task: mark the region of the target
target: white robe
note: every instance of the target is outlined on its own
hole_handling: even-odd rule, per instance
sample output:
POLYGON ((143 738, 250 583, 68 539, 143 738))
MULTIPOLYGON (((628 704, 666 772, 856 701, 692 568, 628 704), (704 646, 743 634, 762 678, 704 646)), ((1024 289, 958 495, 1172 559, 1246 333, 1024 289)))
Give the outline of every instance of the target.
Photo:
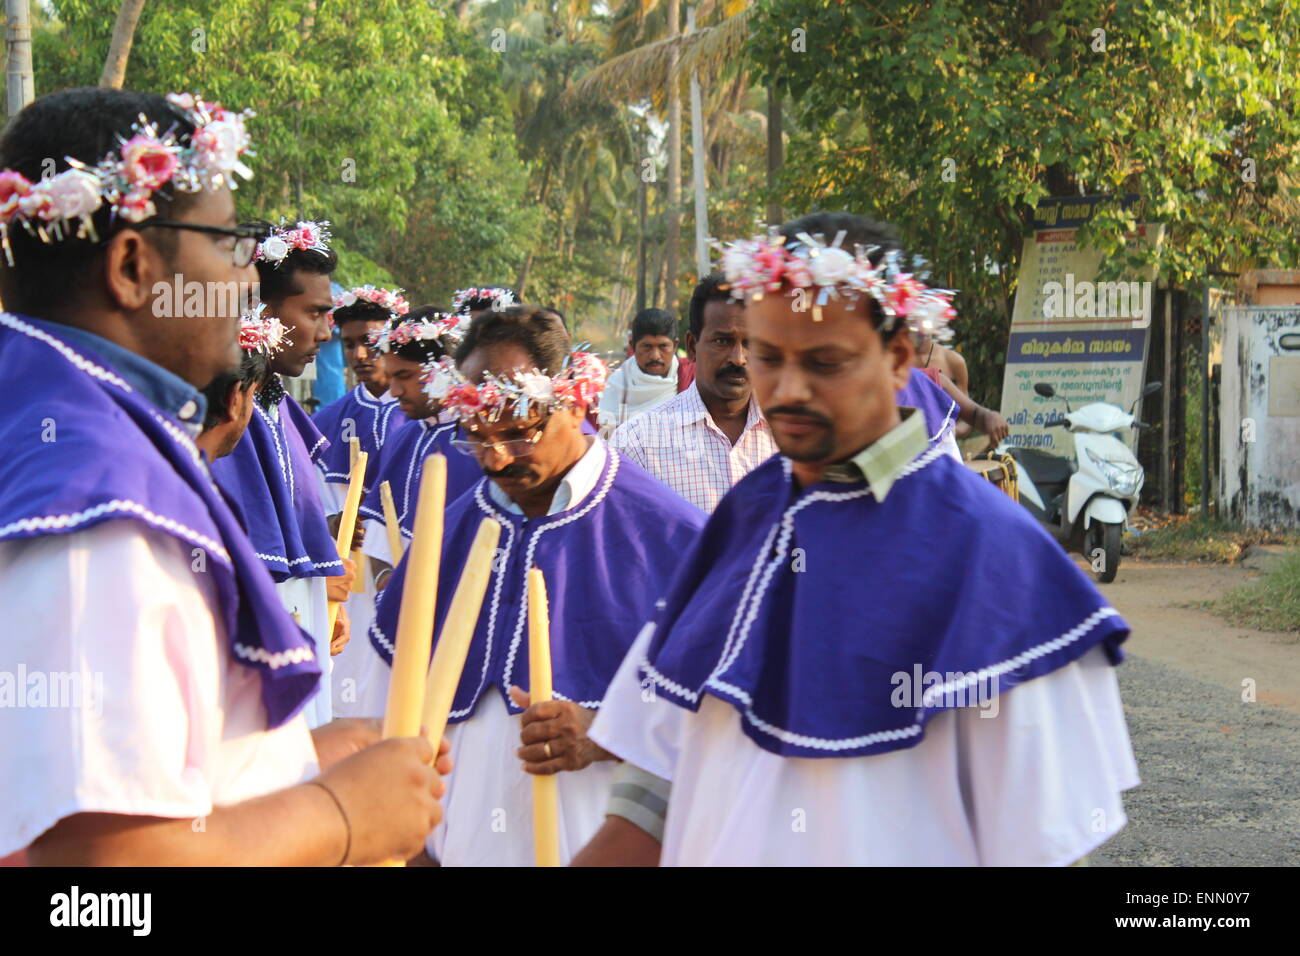
POLYGON ((646 627, 610 687, 590 733, 594 741, 642 769, 672 782, 660 865, 1010 866, 1069 865, 1111 837, 1127 822, 1119 793, 1139 783, 1114 673, 1099 646, 1075 662, 997 697, 997 716, 984 716, 974 707, 936 714, 918 746, 877 755, 849 758, 785 758, 762 749, 743 733, 739 714, 731 704, 706 694, 695 714, 653 694, 653 684, 643 687, 636 668, 651 635, 646 627))
POLYGON ((637 415, 671 400, 677 393, 679 366, 677 357, 673 356, 668 374, 662 377, 642 372, 634 356, 629 356, 610 376, 599 399, 598 420, 602 426, 617 427, 637 415))
POLYGON ((0 607, 4 608, 5 632, 0 655, 0 858, 20 850, 64 817, 85 812, 201 819, 215 807, 233 804, 302 782, 317 773, 315 748, 302 715, 268 732, 259 674, 232 659, 223 625, 213 614, 216 597, 213 578, 194 567, 190 546, 131 521, 113 519, 74 533, 0 542, 0 607), (79 677, 81 699, 40 703, 32 695, 33 675, 41 675, 48 687, 79 677), (20 673, 28 687, 16 686, 20 673))

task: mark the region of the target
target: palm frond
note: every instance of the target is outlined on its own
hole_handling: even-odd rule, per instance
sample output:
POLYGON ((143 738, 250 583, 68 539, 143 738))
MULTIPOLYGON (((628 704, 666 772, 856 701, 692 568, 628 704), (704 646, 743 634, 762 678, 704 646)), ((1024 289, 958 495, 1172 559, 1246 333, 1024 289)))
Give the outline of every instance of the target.
POLYGON ((566 93, 566 100, 594 95, 636 97, 651 95, 692 72, 713 75, 736 63, 741 56, 750 34, 749 27, 755 9, 750 7, 716 25, 696 29, 694 33, 658 40, 613 58, 589 72, 566 93), (672 63, 674 50, 677 54, 675 68, 672 63))

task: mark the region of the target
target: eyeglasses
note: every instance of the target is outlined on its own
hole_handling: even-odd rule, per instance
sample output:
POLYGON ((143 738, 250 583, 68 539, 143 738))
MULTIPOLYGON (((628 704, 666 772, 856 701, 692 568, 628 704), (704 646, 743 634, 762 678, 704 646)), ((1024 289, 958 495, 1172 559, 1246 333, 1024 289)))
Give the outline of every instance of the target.
POLYGON ((500 454, 513 458, 524 457, 532 454, 536 445, 543 437, 546 421, 534 427, 535 431, 529 438, 496 442, 484 442, 461 439, 453 439, 450 444, 464 455, 478 457, 490 449, 496 449, 500 454))
POLYGON ((251 264, 258 244, 263 235, 263 230, 253 226, 240 226, 228 227, 164 220, 152 220, 141 224, 136 228, 157 227, 179 229, 216 235, 236 237, 236 241, 231 251, 231 263, 237 268, 244 268, 251 264))

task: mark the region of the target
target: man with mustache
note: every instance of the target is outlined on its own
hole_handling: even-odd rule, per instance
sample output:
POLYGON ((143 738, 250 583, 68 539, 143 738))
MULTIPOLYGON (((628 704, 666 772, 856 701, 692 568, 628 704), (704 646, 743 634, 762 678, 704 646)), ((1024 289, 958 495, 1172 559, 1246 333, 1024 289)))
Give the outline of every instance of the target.
POLYGON ((695 363, 695 380, 675 398, 627 423, 611 435, 611 444, 691 503, 710 513, 733 485, 777 451, 770 429, 753 397, 749 378, 743 308, 732 299, 722 274, 715 273, 698 282, 689 306, 690 327, 686 339, 688 353, 695 363))
POLYGON ((253 223, 263 236, 254 259, 266 317, 277 319, 286 328, 279 349, 270 357, 268 378, 258 389, 249 426, 232 453, 212 464, 213 477, 243 511, 257 554, 274 578, 282 602, 314 639, 324 667, 320 690, 307 707, 308 724, 319 727, 333 719, 329 658, 348 643, 349 622, 345 608, 340 610, 333 633, 329 633, 328 602, 347 602, 355 570, 339 556, 329 528, 317 464, 329 443, 298 403, 285 391, 279 376, 299 377, 330 335, 330 314, 333 308, 329 277, 337 266, 337 256, 329 247, 325 223, 303 222, 290 227, 253 223))
MULTIPOLYGON (((587 738, 586 729, 634 634, 630 626, 644 617, 667 584, 667 572, 696 536, 705 516, 593 436, 584 435, 580 425, 606 378, 603 363, 589 353, 573 351, 569 335, 545 310, 521 306, 476 317, 456 351, 456 364, 440 363, 429 380, 430 395, 459 417, 463 436, 455 444, 476 459, 487 476, 447 508, 435 629, 437 638, 477 528, 486 516, 502 524, 499 550, 450 717, 449 737, 457 755, 456 790, 448 794, 446 826, 433 833, 427 849, 443 865, 533 865, 530 774, 562 774, 558 781, 561 857, 565 860, 599 828, 614 762, 587 738), (533 566, 542 569, 547 583, 555 700, 531 704, 527 693, 529 668, 526 575, 533 566)), ((407 564, 401 562, 380 597, 370 635, 374 648, 390 663, 407 564)))
POLYGON ((220 295, 179 316, 165 291, 174 281, 209 292, 251 284, 258 233, 236 226, 234 186, 250 174, 245 115, 187 94, 163 95, 84 87, 43 96, 12 117, 0 139, 0 292, 9 311, 0 314, 0 356, 15 373, 0 380, 0 602, 6 615, 0 667, 0 862, 69 866, 308 865, 368 864, 415 851, 438 818, 433 752, 424 739, 377 741, 377 733, 333 727, 310 732, 300 712, 319 682, 322 661, 309 638, 282 608, 266 570, 194 443, 206 416, 203 387, 239 364, 237 296, 220 295))
POLYGON ((1067 865, 1086 855, 1126 823, 1120 793, 1138 783, 1114 671, 1129 627, 1046 532, 1003 494, 929 443, 922 414, 895 401, 915 358, 909 329, 941 335, 951 315, 950 293, 925 288, 902 259, 891 231, 864 217, 820 212, 787 224, 774 236, 733 244, 723 259, 732 292, 744 301, 754 388, 781 452, 742 480, 722 501, 613 680, 589 736, 624 761, 602 831, 574 862, 691 865, 1067 865), (933 547, 935 527, 955 545, 933 547))
POLYGON ((632 354, 610 377, 599 403, 599 423, 615 430, 636 416, 667 402, 683 389, 679 385, 680 371, 677 356, 677 318, 665 309, 643 309, 633 319, 630 331, 632 354))

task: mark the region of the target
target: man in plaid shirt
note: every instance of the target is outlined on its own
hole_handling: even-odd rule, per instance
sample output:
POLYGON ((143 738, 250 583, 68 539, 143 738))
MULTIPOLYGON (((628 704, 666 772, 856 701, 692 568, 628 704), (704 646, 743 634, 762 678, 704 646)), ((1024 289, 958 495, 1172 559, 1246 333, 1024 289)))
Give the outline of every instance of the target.
POLYGON ((696 380, 673 399, 624 423, 610 438, 611 445, 698 508, 711 513, 732 486, 778 450, 757 404, 753 401, 745 351, 746 339, 742 305, 733 301, 721 273, 713 273, 699 282, 691 298, 686 343, 689 356, 696 362, 696 380))

